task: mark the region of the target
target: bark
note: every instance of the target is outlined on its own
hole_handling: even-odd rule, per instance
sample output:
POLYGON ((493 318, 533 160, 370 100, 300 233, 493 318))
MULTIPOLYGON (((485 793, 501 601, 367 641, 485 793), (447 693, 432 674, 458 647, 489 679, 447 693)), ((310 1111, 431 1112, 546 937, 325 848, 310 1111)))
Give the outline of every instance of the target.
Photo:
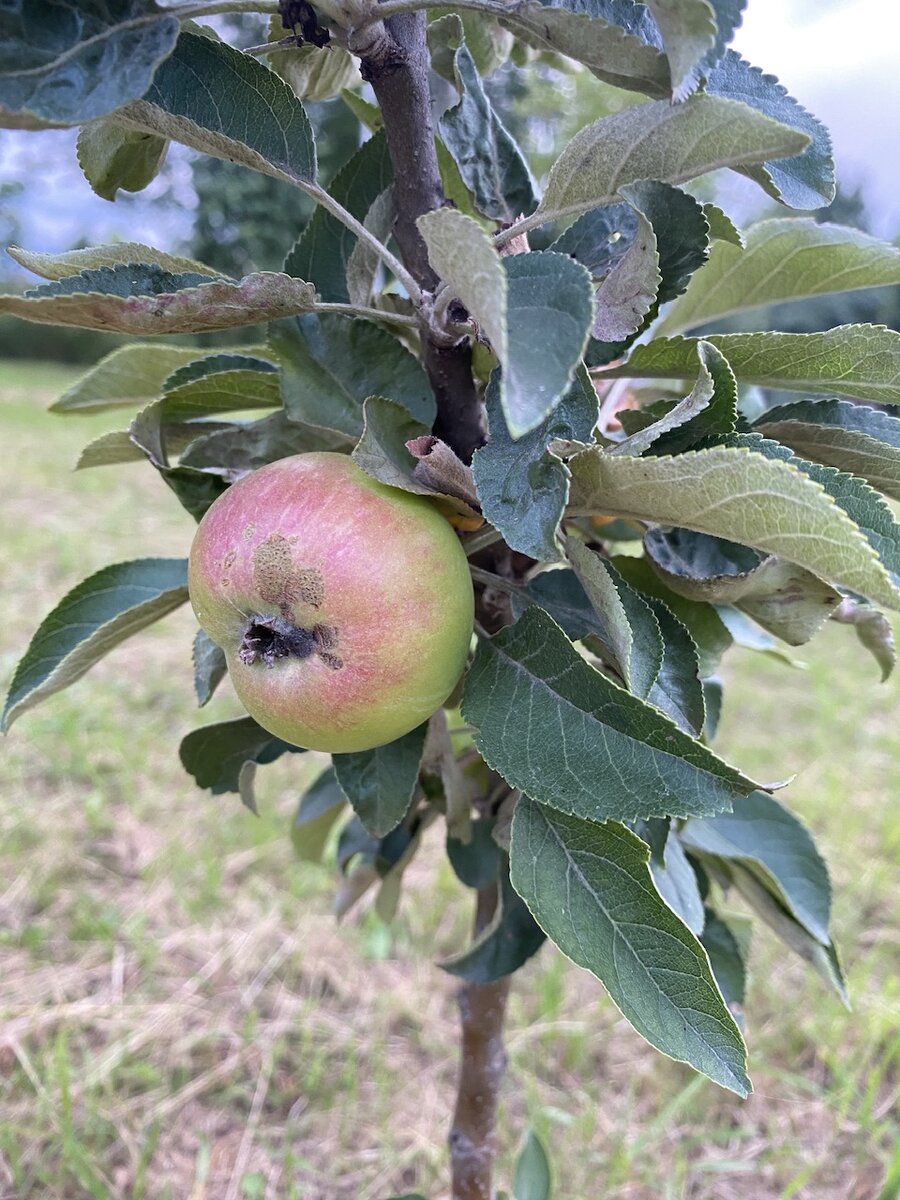
MULTIPOLYGON (((503 1044, 503 1028, 511 976, 488 984, 467 983, 460 990, 458 998, 461 1026, 461 1054, 456 1106, 448 1140, 451 1159, 453 1200, 492 1200, 492 1171, 496 1148, 495 1125, 501 1085, 506 1066, 506 1056, 503 1044)), ((497 902, 497 885, 478 893, 475 926, 476 937, 489 922, 497 902)))
MULTIPOLYGON (((428 82, 429 66, 424 12, 398 14, 370 32, 369 42, 361 54, 361 71, 372 86, 380 106, 393 169, 396 218, 394 231, 404 264, 430 298, 438 281, 428 260, 427 249, 415 223, 419 216, 443 205, 444 199, 435 147, 428 82)), ((434 431, 467 464, 484 440, 481 407, 471 368, 471 347, 465 339, 453 343, 431 327, 428 312, 423 312, 421 329, 424 366, 436 398, 437 414, 434 431)))
MULTIPOLYGON (((467 464, 484 440, 481 404, 472 373, 470 344, 465 340, 456 342, 432 326, 428 306, 439 282, 429 262, 426 247, 415 223, 418 217, 445 204, 435 148, 428 81, 429 69, 424 12, 399 14, 365 30, 366 46, 354 47, 360 55, 362 75, 371 83, 380 107, 394 176, 395 235, 404 265, 427 296, 421 319, 423 363, 436 398, 438 412, 433 432, 467 464)), ((457 1099, 449 1138, 453 1200, 491 1200, 497 1105, 506 1062, 502 1033, 510 982, 508 978, 487 985, 467 984, 460 989, 461 1057, 457 1099)), ((476 936, 489 923, 497 902, 497 886, 478 892, 475 925, 476 936)))

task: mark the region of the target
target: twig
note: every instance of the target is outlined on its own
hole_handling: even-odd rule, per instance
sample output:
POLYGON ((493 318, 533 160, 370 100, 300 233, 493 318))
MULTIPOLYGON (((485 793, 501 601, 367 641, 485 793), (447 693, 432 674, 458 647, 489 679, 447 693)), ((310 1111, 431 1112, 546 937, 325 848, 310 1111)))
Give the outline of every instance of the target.
MULTIPOLYGON (((491 526, 486 526, 463 540, 463 548, 469 557, 501 540, 502 536, 499 531, 491 526)), ((476 568, 470 568, 473 572, 476 568)))
POLYGON ((423 299, 422 290, 416 280, 399 259, 389 251, 383 243, 324 189, 318 185, 295 180, 298 185, 313 199, 350 230, 361 241, 368 245, 390 269, 416 305, 421 306, 423 299))

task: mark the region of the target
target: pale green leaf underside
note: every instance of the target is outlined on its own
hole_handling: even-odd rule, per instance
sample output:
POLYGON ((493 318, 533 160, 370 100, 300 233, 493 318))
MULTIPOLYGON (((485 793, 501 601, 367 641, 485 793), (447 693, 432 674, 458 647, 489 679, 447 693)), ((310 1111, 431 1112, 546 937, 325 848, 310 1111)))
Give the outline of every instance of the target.
POLYGON ((581 453, 569 461, 572 478, 569 501, 574 512, 615 514, 690 529, 743 544, 802 566, 820 578, 844 586, 890 608, 900 608, 900 594, 861 531, 819 485, 792 466, 745 450, 716 448, 683 454, 645 459, 610 455, 597 448, 581 453))
POLYGON ((142 190, 154 179, 163 164, 168 144, 166 140, 155 135, 124 127, 112 118, 102 118, 85 124, 79 132, 76 149, 79 165, 93 191, 106 200, 114 201, 119 190, 134 192, 142 190))
MULTIPOLYGON (((880 325, 847 325, 816 333, 764 332, 705 336, 706 340, 723 352, 738 381, 781 390, 834 394, 886 404, 900 403, 900 333, 880 325)), ((633 350, 627 363, 605 369, 602 375, 642 378, 691 378, 696 370, 696 338, 658 338, 633 350)))
MULTIPOLYGON (((115 281, 110 290, 92 290, 92 283, 87 281, 83 293, 70 289, 64 294, 55 291, 59 284, 48 284, 30 294, 0 296, 0 313, 8 313, 35 322, 144 335, 211 331, 250 325, 313 310, 315 306, 315 291, 312 285, 280 273, 258 272, 246 276, 238 282, 222 279, 153 294, 128 294, 123 280, 115 281)), ((124 265, 100 269, 91 275, 117 272, 124 277, 130 268, 124 265)), ((135 264, 138 270, 154 270, 153 264, 135 264)), ((77 277, 71 276, 62 282, 69 283, 77 277)))
POLYGON ((742 1038, 716 987, 705 950, 656 892, 648 867, 649 850, 638 837, 617 823, 598 824, 558 813, 522 796, 514 815, 511 846, 511 879, 543 929, 567 956, 599 978, 620 1010, 640 1034, 669 1057, 686 1062, 729 1090, 745 1096, 750 1090, 742 1038))
POLYGON ((666 336, 759 306, 824 294, 900 283, 900 250, 855 229, 819 223, 807 217, 765 220, 748 229, 746 250, 722 240, 714 243, 708 262, 693 276, 685 294, 673 302, 656 332, 666 336))
POLYGON ((526 41, 541 48, 558 52, 586 65, 599 78, 614 85, 656 96, 669 95, 670 77, 666 58, 656 47, 629 33, 622 27, 586 12, 574 11, 576 3, 541 4, 536 0, 520 0, 510 7, 490 5, 490 10, 500 16, 504 24, 526 41))
POLYGON ((197 357, 197 347, 181 347, 147 343, 134 343, 117 349, 100 361, 61 395, 51 406, 50 411, 61 413, 89 412, 109 408, 137 406, 150 402, 158 396, 166 379, 174 370, 191 362, 197 357))
POLYGON ((719 167, 732 167, 798 154, 808 143, 808 138, 739 102, 709 95, 696 95, 676 106, 662 101, 633 107, 594 122, 575 136, 554 164, 538 211, 549 219, 582 212, 618 198, 620 187, 642 180, 651 179, 673 184, 689 180, 719 167))
POLYGON ((475 220, 454 209, 442 208, 423 215, 416 221, 428 248, 429 260, 442 282, 449 287, 476 320, 482 333, 490 342, 502 365, 506 360, 508 351, 506 321, 507 297, 507 281, 501 258, 487 234, 475 220))
POLYGON ((698 64, 716 43, 717 29, 714 11, 708 0, 647 0, 647 5, 660 31, 669 63, 673 93, 676 101, 683 99, 689 92, 696 79, 698 64))
POLYGON ((135 264, 149 264, 171 273, 195 273, 221 279, 221 272, 195 260, 171 254, 137 242, 123 242, 83 248, 57 254, 29 250, 16 246, 8 247, 7 252, 17 263, 43 278, 54 281, 104 267, 135 264))
POLYGON ((732 605, 740 609, 765 629, 792 646, 805 644, 834 612, 841 599, 840 594, 816 576, 790 562, 772 556, 760 557, 749 550, 743 552, 756 562, 737 571, 731 563, 719 563, 713 558, 707 571, 697 572, 698 561, 691 553, 698 535, 675 529, 668 537, 652 530, 645 539, 645 554, 664 583, 677 594, 687 599, 711 604, 732 605), (733 568, 727 573, 723 570, 716 574, 716 566, 733 568), (687 553, 679 553, 682 546, 687 553))
POLYGON ((100 570, 73 589, 42 622, 16 670, 4 708, 1 728, 6 729, 25 711, 73 683, 103 656, 121 642, 182 604, 188 599, 186 561, 179 559, 144 559, 114 565, 100 570))

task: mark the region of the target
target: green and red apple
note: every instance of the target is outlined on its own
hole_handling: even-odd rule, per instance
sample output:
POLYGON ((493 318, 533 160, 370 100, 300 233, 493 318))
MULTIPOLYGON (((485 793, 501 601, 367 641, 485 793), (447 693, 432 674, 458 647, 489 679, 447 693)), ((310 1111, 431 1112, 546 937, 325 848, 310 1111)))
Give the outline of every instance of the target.
POLYGON ((202 628, 224 651, 234 688, 249 713, 266 729, 288 742, 313 750, 353 753, 397 739, 430 717, 450 695, 465 666, 473 624, 473 590, 465 554, 454 530, 428 499, 380 483, 363 473, 347 455, 310 452, 276 461, 242 478, 217 499, 201 520, 190 553, 189 584, 192 605, 202 628))

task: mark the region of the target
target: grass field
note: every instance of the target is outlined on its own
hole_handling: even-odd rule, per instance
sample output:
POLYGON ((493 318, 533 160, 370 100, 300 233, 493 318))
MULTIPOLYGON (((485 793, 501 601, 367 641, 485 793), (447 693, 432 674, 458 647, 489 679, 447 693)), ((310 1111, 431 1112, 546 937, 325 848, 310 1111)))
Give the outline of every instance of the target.
MULTIPOLYGON (((455 1078, 456 1024, 452 982, 432 961, 461 947, 469 918, 434 839, 413 866, 397 922, 386 928, 372 912, 355 911, 338 928, 331 915, 332 872, 294 862, 285 830, 310 767, 293 755, 259 772, 259 820, 233 798, 199 793, 179 766, 176 743, 187 729, 240 711, 225 686, 203 714, 196 713, 188 664, 194 619, 184 609, 117 650, 73 688, 23 717, 5 740, 0 818, 0 1199, 255 1200, 380 1200, 408 1190, 446 1200, 444 1138, 455 1078)), ((813 644, 805 672, 741 651, 731 665, 720 751, 760 779, 798 777, 784 796, 812 827, 831 865, 836 891, 833 930, 842 947, 854 1009, 851 1013, 762 930, 756 940, 746 1021, 756 1093, 744 1103, 649 1050, 623 1022, 594 979, 546 948, 516 979, 511 1006, 499 1173, 507 1183, 517 1141, 533 1125, 551 1148, 558 1200, 882 1200, 900 1195, 897 1100, 900 1075, 900 943, 895 919, 900 849, 898 683, 877 684, 877 670, 847 629, 834 627, 813 644)), ((70 377, 61 370, 0 362, 0 421, 3 443, 0 627, 0 681, 5 686, 39 619, 78 579, 109 562, 150 555, 185 555, 193 524, 150 470, 134 465, 69 474, 80 446, 124 417, 48 417, 43 409, 70 377)))

